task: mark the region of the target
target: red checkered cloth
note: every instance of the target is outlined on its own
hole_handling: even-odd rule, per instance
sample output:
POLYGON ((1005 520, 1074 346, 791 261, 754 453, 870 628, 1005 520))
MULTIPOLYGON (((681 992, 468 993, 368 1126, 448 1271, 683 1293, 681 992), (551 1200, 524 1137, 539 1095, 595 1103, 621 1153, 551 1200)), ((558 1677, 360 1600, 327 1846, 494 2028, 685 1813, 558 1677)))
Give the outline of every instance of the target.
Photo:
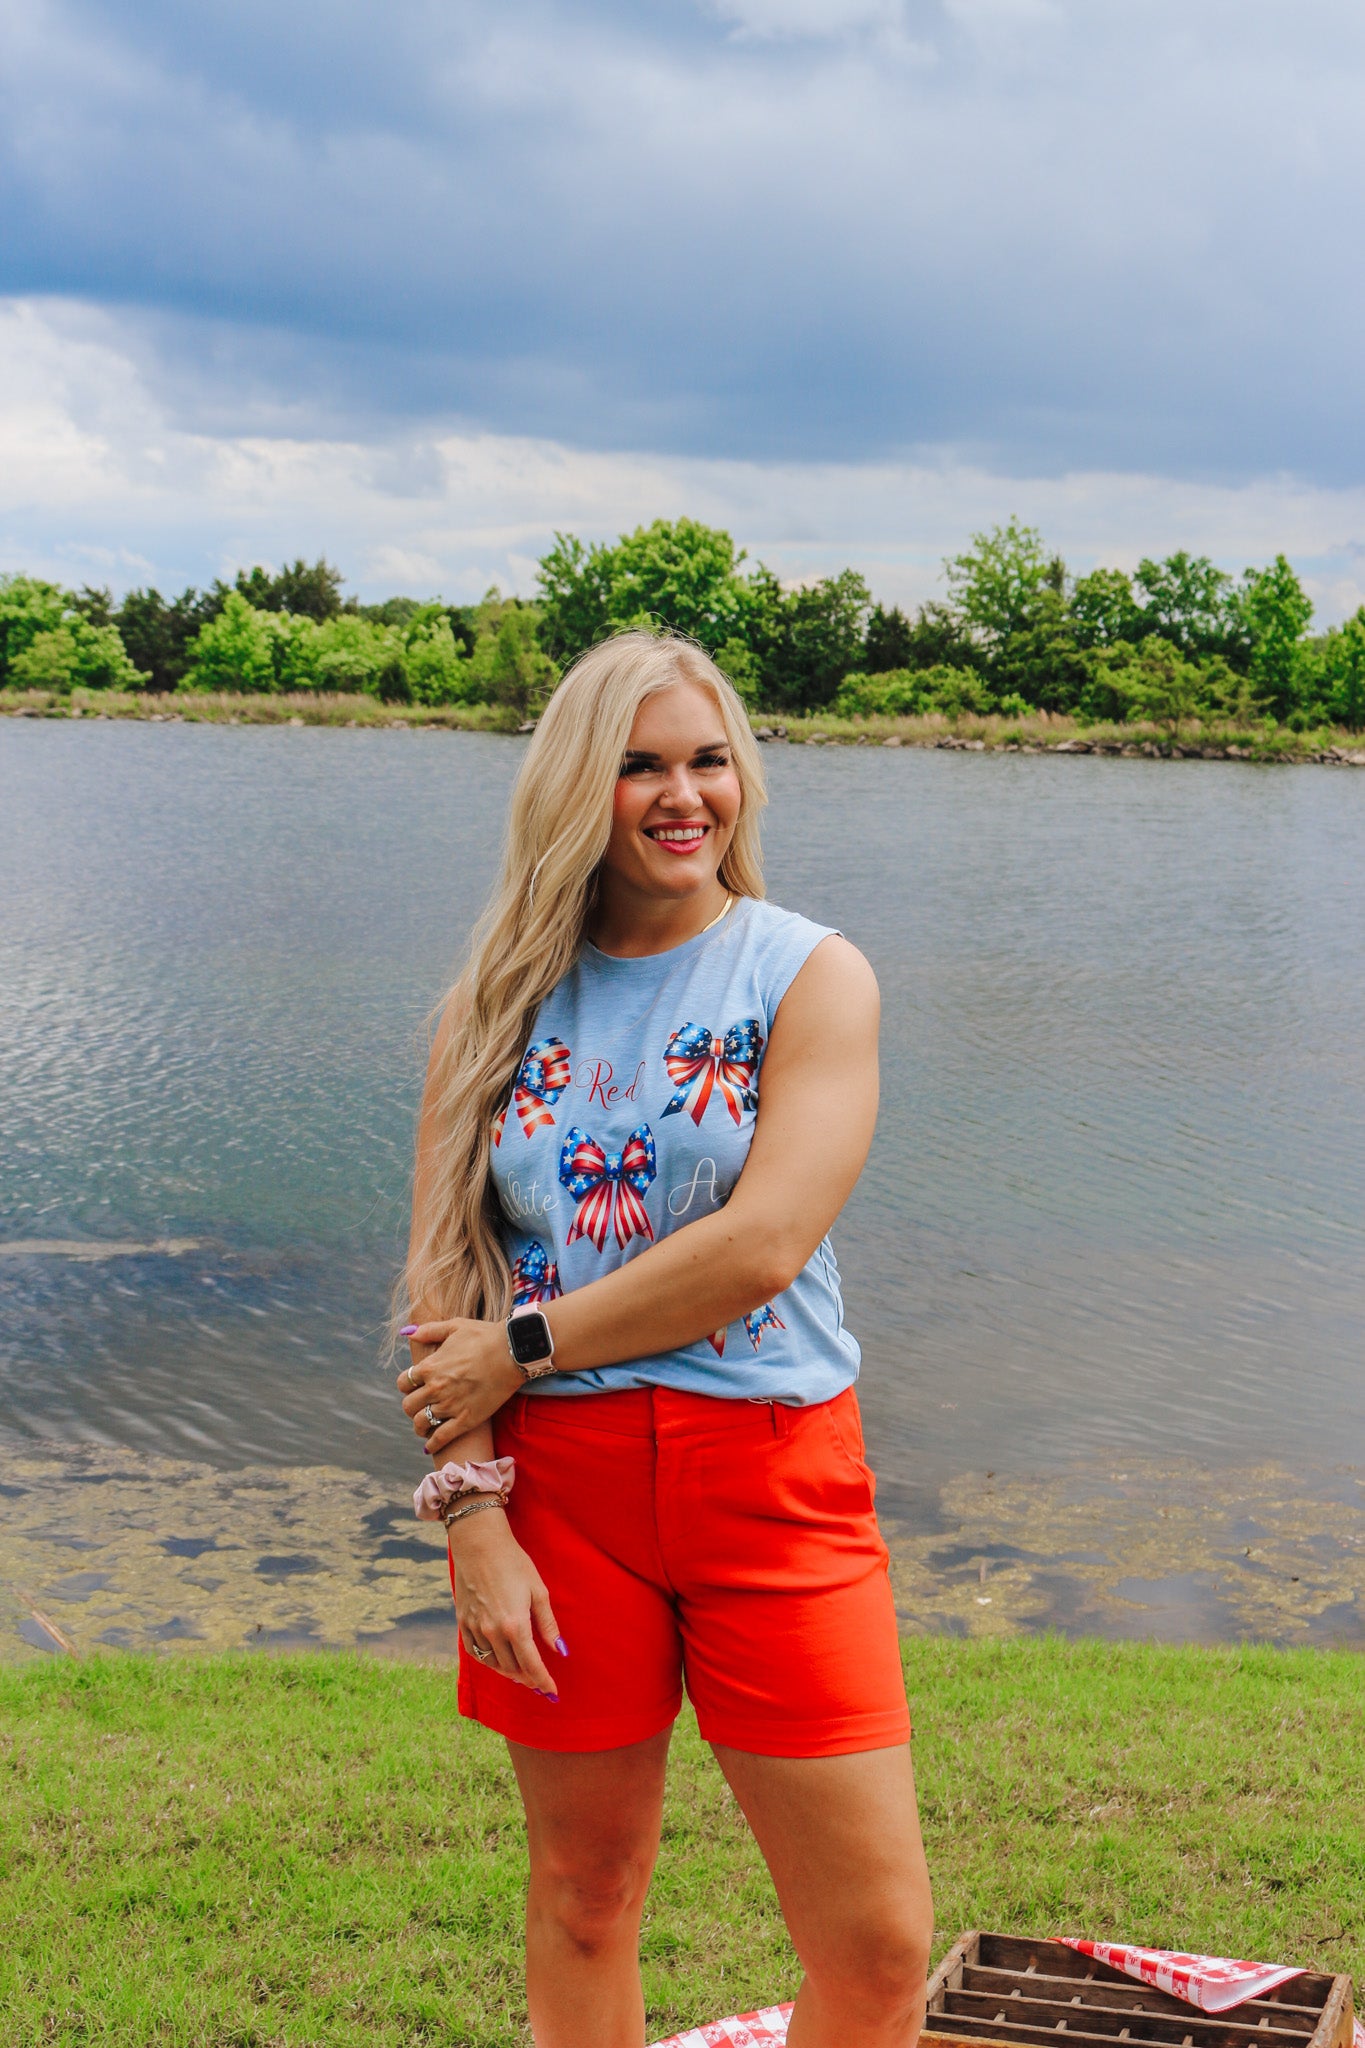
MULTIPOLYGON (((1301 1967, 1262 1964, 1244 1960, 1063 1938, 1062 1943, 1209 2013, 1222 2013, 1249 1999, 1257 1998, 1304 1972, 1301 1967)), ((1357 2048, 1365 2048, 1357 2023, 1357 2048)))
POLYGON ((791 2002, 740 2016, 735 2016, 675 2035, 655 2044, 652 2048, 770 2048, 770 2044, 785 2044, 792 2007, 791 2002))

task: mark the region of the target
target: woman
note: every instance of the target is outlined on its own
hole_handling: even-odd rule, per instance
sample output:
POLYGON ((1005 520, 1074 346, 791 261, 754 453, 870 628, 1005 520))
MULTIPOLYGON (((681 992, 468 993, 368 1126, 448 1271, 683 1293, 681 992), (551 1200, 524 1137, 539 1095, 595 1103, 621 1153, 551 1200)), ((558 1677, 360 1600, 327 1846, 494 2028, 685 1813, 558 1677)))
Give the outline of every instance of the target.
POLYGON ((766 1858, 805 1977, 791 2022, 790 2048, 911 2048, 921 2024, 931 1920, 892 1599, 853 1389, 860 1352, 845 1326, 828 1232, 862 1169, 876 1120, 878 995, 871 969, 844 938, 763 901, 757 814, 765 800, 760 758, 737 697, 713 663, 687 641, 628 632, 583 656, 549 702, 515 784, 502 874, 433 1043, 419 1133, 409 1283, 412 1364, 397 1379, 404 1406, 436 1467, 418 1492, 447 1522, 461 1641, 459 1708, 507 1738, 526 1810, 531 1864, 527 1922, 527 2002, 538 2048, 641 2048, 638 1925, 659 1839, 666 1752, 684 1678, 701 1726, 766 1858))

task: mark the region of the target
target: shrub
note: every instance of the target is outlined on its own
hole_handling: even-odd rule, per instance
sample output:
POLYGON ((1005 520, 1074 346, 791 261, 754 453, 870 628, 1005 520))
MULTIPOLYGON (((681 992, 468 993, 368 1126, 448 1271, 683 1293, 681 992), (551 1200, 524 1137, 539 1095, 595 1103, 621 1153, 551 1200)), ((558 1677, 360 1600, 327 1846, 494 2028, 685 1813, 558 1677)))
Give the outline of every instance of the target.
POLYGON ((150 679, 130 661, 117 630, 113 625, 96 626, 77 615, 39 633, 9 664, 9 680, 18 688, 49 688, 68 694, 73 688, 139 690, 150 679))
POLYGON ((831 708, 837 716, 908 716, 938 713, 955 718, 966 712, 981 714, 993 708, 990 693, 981 676, 971 669, 940 665, 930 668, 893 670, 877 675, 851 674, 845 677, 831 708))
POLYGON ((286 625, 283 616, 257 610, 238 591, 230 591, 224 599, 220 613, 201 628, 191 646, 191 664, 181 687, 199 690, 235 692, 271 692, 280 685, 275 648, 282 637, 290 637, 290 625, 286 625))
POLYGON ((509 600, 501 604, 490 602, 480 609, 487 614, 481 622, 481 633, 470 661, 471 682, 479 699, 511 709, 522 722, 537 712, 552 691, 559 674, 555 663, 539 646, 539 616, 537 609, 509 600))
POLYGON ((397 628, 376 624, 355 614, 335 614, 313 629, 313 644, 308 654, 313 668, 312 685, 326 691, 380 693, 380 678, 396 664, 403 673, 403 640, 397 628))
POLYGON ((12 664, 29 648, 40 634, 54 630, 62 623, 69 603, 68 595, 58 587, 40 579, 15 574, 0 576, 0 684, 12 682, 12 664))
POLYGON ((449 617, 443 615, 423 622, 410 631, 403 657, 403 663, 411 696, 421 703, 432 705, 473 701, 478 697, 478 679, 467 656, 456 641, 449 617))

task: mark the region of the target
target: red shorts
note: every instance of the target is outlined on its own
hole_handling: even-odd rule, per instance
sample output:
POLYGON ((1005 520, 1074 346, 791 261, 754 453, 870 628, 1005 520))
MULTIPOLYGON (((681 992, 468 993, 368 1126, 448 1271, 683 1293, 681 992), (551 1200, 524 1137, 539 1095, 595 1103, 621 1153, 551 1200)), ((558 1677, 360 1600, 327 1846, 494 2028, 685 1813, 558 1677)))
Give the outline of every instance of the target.
POLYGON ((482 1666, 460 1647, 459 1710, 517 1743, 548 1751, 593 1752, 643 1741, 670 1726, 680 1709, 683 1678, 705 1740, 757 1754, 811 1758, 895 1746, 910 1733, 886 1548, 877 1527, 855 1393, 804 1408, 707 1397, 660 1387, 586 1396, 517 1396, 495 1420, 496 1454, 514 1456, 518 1472, 508 1507, 512 1529, 545 1580, 570 1657, 546 1654, 560 1694, 558 1705, 482 1666))

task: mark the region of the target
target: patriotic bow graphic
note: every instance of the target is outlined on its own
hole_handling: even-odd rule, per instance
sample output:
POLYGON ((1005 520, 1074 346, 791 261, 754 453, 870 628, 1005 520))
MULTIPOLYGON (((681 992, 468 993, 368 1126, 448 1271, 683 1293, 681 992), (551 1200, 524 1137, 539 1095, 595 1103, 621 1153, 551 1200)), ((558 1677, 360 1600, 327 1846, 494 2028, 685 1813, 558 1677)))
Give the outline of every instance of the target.
POLYGON ((601 1252, 611 1227, 622 1250, 636 1233, 651 1241, 655 1235, 641 1198, 657 1175, 655 1140, 648 1126, 641 1124, 630 1135, 620 1153, 607 1153, 587 1133, 575 1126, 569 1130, 560 1154, 559 1180, 579 1204, 565 1241, 569 1245, 586 1235, 601 1252))
POLYGON ((562 1294, 556 1263, 549 1260, 544 1245, 538 1240, 533 1240, 515 1261, 512 1268, 513 1303, 515 1307, 554 1300, 562 1294))
MULTIPOLYGON (((742 1320, 753 1349, 759 1351, 764 1330, 769 1327, 781 1329, 786 1327, 775 1311, 771 1303, 767 1303, 758 1309, 745 1315, 742 1320)), ((717 1331, 709 1334, 707 1339, 718 1356, 724 1356, 727 1329, 723 1327, 717 1331)))
MULTIPOLYGON (((556 1036, 531 1044, 524 1056, 514 1085, 512 1101, 526 1136, 531 1137, 537 1129, 555 1123, 550 1107, 569 1084, 571 1076, 571 1054, 569 1048, 556 1036)), ((506 1105, 495 1121, 493 1143, 500 1146, 507 1114, 506 1105)))
POLYGON ((718 1088, 735 1124, 740 1124, 742 1112, 758 1109, 753 1080, 765 1043, 758 1020, 751 1018, 733 1024, 720 1039, 713 1036, 707 1028, 690 1022, 674 1033, 664 1051, 664 1063, 676 1090, 661 1114, 665 1116, 689 1109, 695 1124, 700 1125, 714 1090, 718 1088), (695 1089, 695 1100, 688 1102, 695 1089))
POLYGON ((743 1317, 744 1326, 754 1351, 758 1351, 761 1345, 764 1331, 768 1328, 782 1329, 786 1326, 777 1315, 770 1302, 743 1317))

